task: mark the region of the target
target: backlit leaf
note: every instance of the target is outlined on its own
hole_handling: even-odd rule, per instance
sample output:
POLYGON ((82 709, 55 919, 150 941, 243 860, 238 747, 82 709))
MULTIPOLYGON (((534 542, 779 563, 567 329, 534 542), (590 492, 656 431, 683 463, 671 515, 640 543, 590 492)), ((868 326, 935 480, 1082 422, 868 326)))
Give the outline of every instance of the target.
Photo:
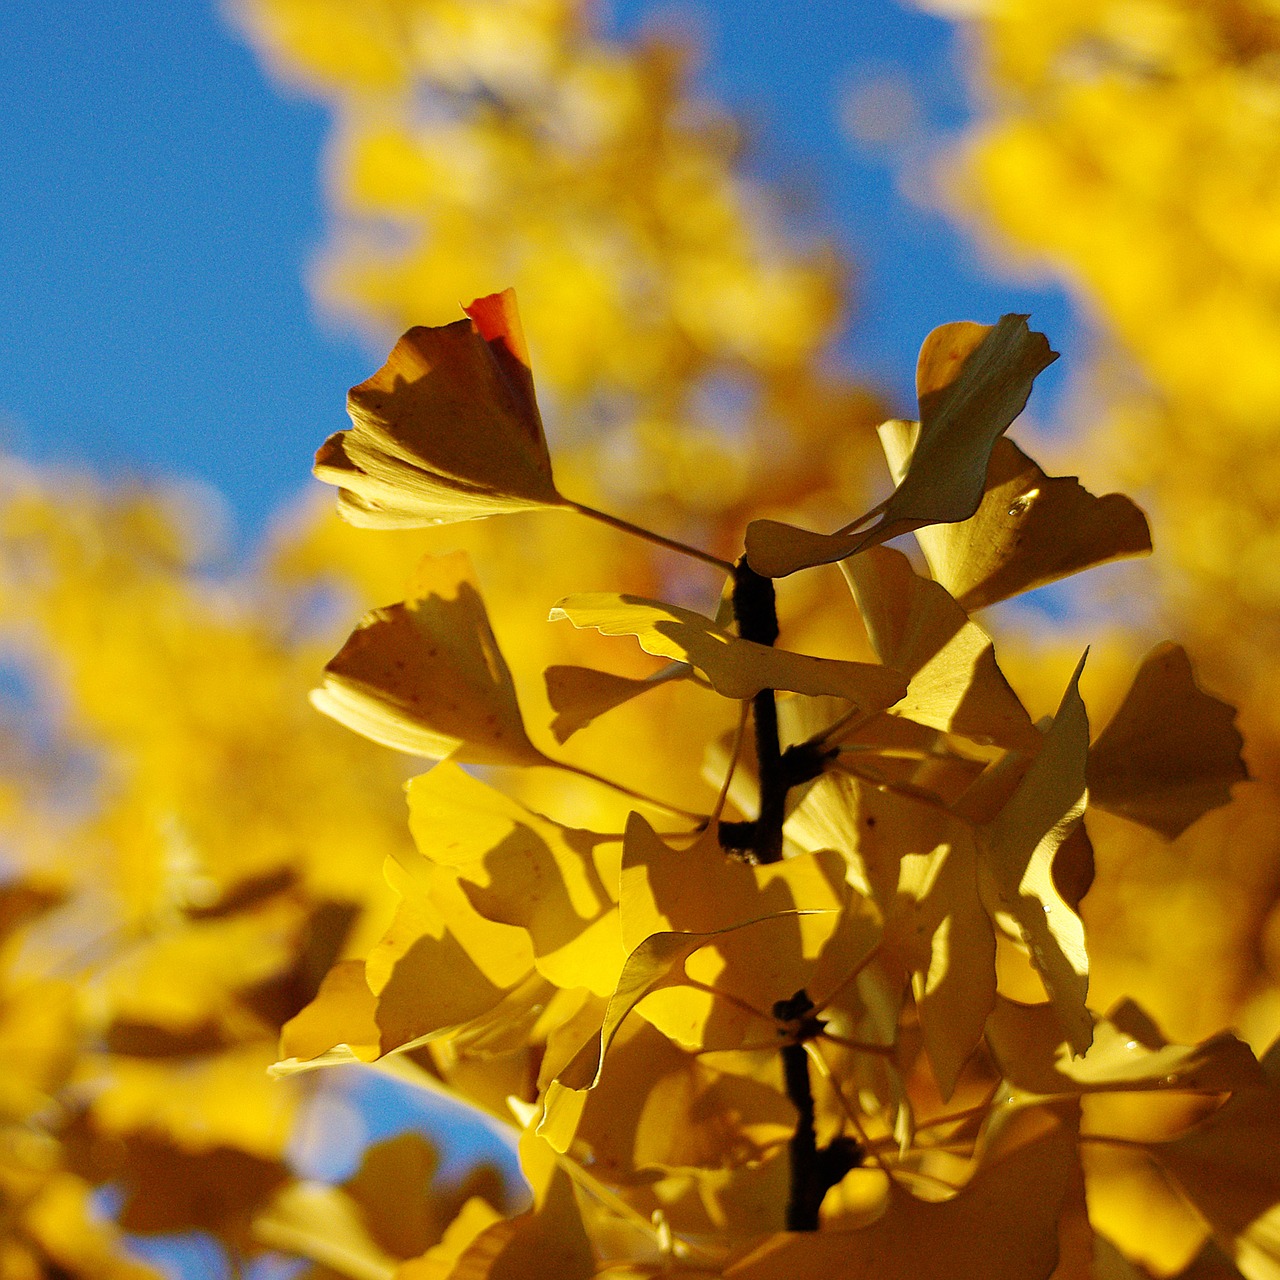
MULTIPOLYGON (((965 609, 971 611, 1117 558, 1149 554, 1152 545, 1145 515, 1128 497, 1114 493, 1095 498, 1073 477, 1049 477, 1011 439, 1000 438, 992 450, 983 497, 976 513, 957 523, 923 526, 915 532, 935 579, 944 585, 965 609)), ((911 460, 915 437, 914 425, 893 420, 880 427, 880 438, 894 478, 900 480, 911 460)))
POLYGON ((1164 643, 1146 656, 1123 703, 1089 749, 1088 774, 1091 804, 1150 827, 1173 840, 1204 813, 1229 801, 1233 784, 1247 780, 1249 774, 1241 758, 1243 741, 1234 723, 1235 709, 1198 688, 1186 651, 1176 644, 1164 643))
POLYGON ((1170 1088, 1211 1093, 1223 1093, 1261 1086, 1266 1080, 1248 1045, 1225 1031, 1195 1046, 1170 1045, 1155 1032, 1148 1018, 1129 1001, 1102 1017, 1095 1015, 1093 1041, 1087 1053, 1077 1057, 1064 1037, 1061 1022, 1051 1005, 1026 1005, 1000 998, 986 1027, 990 1048, 1005 1078, 1019 1089, 1041 1095, 1097 1091, 1138 1091, 1170 1088))
POLYGON ((1082 656, 1037 757, 998 816, 981 830, 980 887, 992 917, 1011 917, 1022 935, 1074 1051, 1084 1054, 1092 1040, 1092 1021, 1085 1006, 1088 983, 1088 960, 1081 921, 1059 893, 1053 881, 1053 858, 1080 822, 1086 803, 1085 769, 1088 747, 1088 722, 1078 683, 1084 660, 1082 656))
POLYGON ((1210 1226, 1216 1239, 1231 1254, 1248 1280, 1271 1280, 1280 1273, 1280 1168, 1274 1156, 1280 1145, 1280 1095, 1273 1047, 1262 1061, 1268 1078, 1262 1085, 1240 1089, 1218 1110, 1186 1132, 1167 1142, 1147 1144, 1147 1150, 1169 1174, 1210 1226))
POLYGON ((548 700, 556 714, 550 730, 561 744, 600 715, 663 683, 683 678, 690 673, 689 664, 682 662, 672 662, 645 678, 630 678, 579 666, 557 665, 546 668, 544 675, 548 700))
POLYGON ((1057 1265, 1059 1253, 1058 1224, 1066 1202, 1080 1182, 1074 1125, 1053 1119, 1045 1129, 980 1166, 972 1180, 952 1198, 938 1202, 921 1201, 895 1186, 884 1214, 864 1229, 776 1234, 724 1271, 725 1280, 860 1280, 1048 1280, 1057 1265))
POLYGON ((410 329, 397 343, 383 368, 348 394, 348 410, 354 426, 328 438, 316 455, 315 475, 340 488, 339 510, 350 523, 372 527, 401 528, 480 518, 494 514, 563 504, 554 486, 514 291, 479 298, 466 309, 469 318, 439 327, 410 329))
POLYGON ((869 529, 856 530, 864 521, 827 537, 768 520, 753 521, 746 532, 747 560, 763 576, 780 577, 817 564, 831 563, 925 525, 966 520, 978 509, 983 493, 992 447, 1025 406, 1034 378, 1056 358, 1043 335, 1028 329, 1025 316, 1005 315, 994 327, 959 321, 932 330, 922 346, 916 370, 920 425, 910 463, 889 500, 865 516, 881 516, 869 529))
POLYGON ((1039 738, 1028 714, 996 665, 991 638, 975 624, 942 586, 914 573, 906 556, 894 549, 877 547, 840 565, 850 585, 877 656, 884 664, 905 674, 909 681, 907 696, 895 706, 898 713, 927 726, 1025 750, 1039 746, 1039 738))
POLYGON ((432 759, 454 754, 463 761, 487 764, 527 765, 548 763, 527 738, 510 672, 497 645, 468 557, 462 552, 421 561, 409 600, 368 613, 337 655, 326 666, 323 684, 311 694, 317 709, 380 744, 432 759))
POLYGON ((733 635, 704 616, 678 606, 614 593, 592 593, 567 597, 551 609, 551 620, 567 619, 577 628, 594 628, 607 636, 634 635, 644 650, 653 655, 690 663, 704 673, 716 691, 729 698, 748 699, 767 687, 814 695, 827 694, 844 698, 865 710, 878 710, 894 704, 906 690, 906 682, 898 672, 877 665, 808 656, 770 647, 733 635))

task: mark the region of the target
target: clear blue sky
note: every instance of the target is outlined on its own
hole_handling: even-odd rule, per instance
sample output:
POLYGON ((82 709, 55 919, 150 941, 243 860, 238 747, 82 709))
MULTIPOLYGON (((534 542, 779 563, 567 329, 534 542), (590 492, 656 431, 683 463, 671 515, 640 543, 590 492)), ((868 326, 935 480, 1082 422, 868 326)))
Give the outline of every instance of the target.
MULTIPOLYGON (((377 367, 377 352, 319 320, 303 286, 306 266, 324 228, 318 163, 328 121, 320 105, 279 91, 211 2, 50 4, 47 0, 5 0, 0 22, 0 405, 0 446, 32 460, 61 462, 111 475, 194 476, 226 495, 241 546, 249 545, 273 509, 307 485, 310 456, 324 434, 343 425, 344 390, 377 367)), ((964 120, 965 104, 946 23, 882 0, 779 0, 759 4, 718 0, 696 6, 663 5, 664 13, 696 13, 706 55, 701 81, 709 93, 745 114, 757 142, 757 168, 795 196, 809 225, 825 227, 846 242, 860 268, 856 317, 843 349, 855 367, 887 385, 908 410, 912 356, 923 333, 942 320, 1028 310, 1068 357, 1080 346, 1062 295, 989 279, 965 239, 937 215, 924 213, 898 195, 886 155, 850 144, 836 121, 841 87, 895 67, 907 73, 931 125, 954 128, 964 120)), ((633 31, 653 8, 637 0, 618 0, 607 12, 617 31, 633 31)))

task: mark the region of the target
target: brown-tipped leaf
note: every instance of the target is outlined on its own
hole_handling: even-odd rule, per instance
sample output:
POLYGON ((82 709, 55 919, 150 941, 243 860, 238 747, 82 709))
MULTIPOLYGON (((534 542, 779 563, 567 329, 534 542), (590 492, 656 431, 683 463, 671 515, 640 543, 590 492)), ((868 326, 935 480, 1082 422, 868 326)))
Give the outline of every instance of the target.
POLYGON ((478 299, 465 309, 469 318, 439 327, 413 327, 397 343, 382 369, 349 392, 348 409, 353 426, 328 438, 317 454, 314 474, 341 489, 339 511, 352 524, 386 528, 411 527, 474 519, 500 513, 564 504, 554 485, 514 292, 508 291, 478 299))

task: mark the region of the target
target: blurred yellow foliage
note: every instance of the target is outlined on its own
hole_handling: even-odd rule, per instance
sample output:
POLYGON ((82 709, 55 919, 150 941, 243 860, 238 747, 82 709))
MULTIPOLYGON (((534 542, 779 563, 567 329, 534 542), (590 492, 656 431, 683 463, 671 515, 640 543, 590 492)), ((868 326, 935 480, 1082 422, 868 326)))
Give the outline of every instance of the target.
MULTIPOLYGON (((1021 259, 1064 279, 1098 332, 1098 356, 1089 387, 1094 441, 1120 479, 1153 506, 1167 599, 1210 679, 1241 703, 1257 766, 1275 778, 1280 600, 1280 227, 1280 12, 1266 0, 1077 0, 1046 6, 1023 0, 981 0, 962 6, 983 104, 950 169, 951 191, 958 206, 1021 259)), ((949 13, 960 5, 923 3, 949 13)))

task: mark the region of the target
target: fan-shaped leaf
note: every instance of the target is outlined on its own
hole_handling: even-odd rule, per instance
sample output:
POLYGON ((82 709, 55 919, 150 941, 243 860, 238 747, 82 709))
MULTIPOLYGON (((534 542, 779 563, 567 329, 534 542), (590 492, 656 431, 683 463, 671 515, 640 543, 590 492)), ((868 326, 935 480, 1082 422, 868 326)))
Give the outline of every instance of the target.
MULTIPOLYGON (((1129 498, 1115 493, 1096 498, 1073 477, 1050 477, 1011 440, 1000 438, 992 450, 983 496, 977 511, 966 521, 920 527, 915 533, 932 572, 965 609, 971 611, 1117 558, 1150 554, 1152 541, 1145 516, 1129 498)), ((895 480, 905 475, 915 442, 915 424, 893 421, 880 427, 881 441, 895 480)))
POLYGON ((349 392, 348 409, 353 426, 328 438, 316 454, 316 477, 340 487, 339 512, 354 525, 387 528, 413 527, 480 518, 494 514, 564 504, 554 485, 514 293, 510 290, 478 299, 465 309, 469 318, 442 327, 410 329, 397 343, 382 369, 349 392))
POLYGON ((687 676, 692 668, 686 662, 671 662, 645 678, 630 678, 579 666, 559 665, 549 667, 543 672, 548 699, 556 715, 550 730, 561 744, 600 715, 664 683, 687 676))
POLYGON ((996 665, 991 639, 939 584, 916 575, 905 555, 890 548, 870 548, 866 553, 840 564, 856 599, 877 656, 885 664, 909 676, 907 696, 897 706, 898 713, 931 727, 1024 750, 1038 748, 1040 739, 1026 711, 996 665))
POLYGON ((1146 656, 1124 701, 1089 750, 1088 775, 1091 803, 1175 838, 1205 812, 1229 802, 1233 784, 1247 780, 1248 772, 1241 757, 1243 741, 1234 724, 1235 712, 1232 707, 1199 689, 1185 650, 1175 644, 1165 642, 1146 656))
POLYGON ((497 644, 467 556, 462 553, 425 558, 419 567, 410 600, 368 613, 337 655, 326 666, 322 685, 312 693, 312 702, 320 710, 365 736, 401 751, 432 758, 454 755, 467 762, 524 766, 549 763, 527 738, 510 673, 497 644))
POLYGON ((756 573, 778 578, 812 565, 830 563, 925 525, 966 520, 979 508, 994 443, 1024 408, 1035 377, 1056 358, 1043 334, 1028 330, 1026 316, 1006 315, 994 327, 959 321, 932 330, 922 346, 916 370, 920 425, 910 463, 890 498, 853 526, 826 537, 767 520, 753 521, 746 534, 747 560, 756 573), (858 528, 877 513, 881 517, 867 530, 858 528))

